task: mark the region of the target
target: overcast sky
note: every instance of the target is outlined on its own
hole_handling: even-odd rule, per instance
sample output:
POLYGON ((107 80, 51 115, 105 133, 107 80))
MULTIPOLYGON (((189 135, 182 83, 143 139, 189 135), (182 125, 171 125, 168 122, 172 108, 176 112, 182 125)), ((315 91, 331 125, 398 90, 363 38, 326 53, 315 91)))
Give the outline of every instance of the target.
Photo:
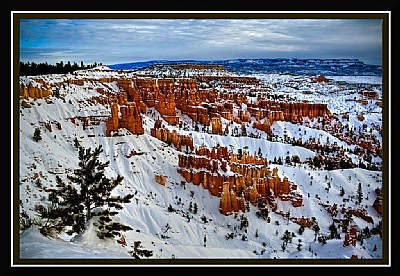
POLYGON ((100 62, 107 65, 159 59, 178 60, 186 59, 209 60, 244 58, 356 58, 368 64, 381 65, 382 51, 382 20, 377 19, 188 19, 30 19, 20 19, 20 61, 27 61, 55 63, 61 61, 81 62, 88 63, 100 62))

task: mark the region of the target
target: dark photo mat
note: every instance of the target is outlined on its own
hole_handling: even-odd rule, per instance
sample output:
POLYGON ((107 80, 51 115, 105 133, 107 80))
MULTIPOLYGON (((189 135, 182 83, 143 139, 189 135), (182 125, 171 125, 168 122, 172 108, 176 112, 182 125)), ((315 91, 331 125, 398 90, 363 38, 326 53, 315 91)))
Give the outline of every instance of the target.
MULTIPOLYGON (((390 55, 389 34, 389 16, 387 12, 375 12, 371 11, 365 12, 304 12, 284 13, 263 11, 250 13, 246 12, 233 12, 209 13, 205 12, 199 13, 195 11, 182 13, 166 12, 159 13, 143 12, 120 12, 116 13, 110 12, 83 11, 77 12, 58 12, 44 13, 36 12, 12 13, 13 33, 12 50, 13 56, 12 65, 13 71, 11 72, 13 81, 12 88, 18 87, 19 41, 19 20, 25 18, 91 18, 95 19, 110 18, 157 18, 161 19, 182 18, 230 18, 257 19, 270 18, 285 19, 290 18, 303 19, 308 18, 323 19, 368 18, 383 19, 383 53, 382 64, 383 72, 382 76, 383 110, 382 116, 384 121, 383 125, 388 126, 389 111, 386 107, 390 106, 389 85, 391 73, 389 66, 390 55)), ((390 221, 389 189, 383 189, 384 193, 383 236, 383 260, 377 260, 314 260, 303 259, 299 260, 260 260, 142 260, 134 263, 128 260, 110 260, 106 259, 96 260, 25 260, 19 259, 18 208, 18 183, 12 183, 12 189, 14 189, 14 196, 12 205, 13 223, 13 239, 12 243, 13 249, 12 262, 14 266, 28 267, 65 266, 70 267, 103 266, 122 267, 126 266, 141 267, 152 267, 156 266, 169 267, 207 266, 216 267, 286 267, 291 266, 322 267, 326 266, 337 267, 343 266, 347 267, 368 266, 372 267, 387 266, 390 262, 390 237, 389 233, 390 221)), ((383 187, 390 187, 389 140, 389 129, 384 126, 382 135, 384 152, 383 157, 384 168, 383 173, 383 187)), ((14 147, 13 174, 14 182, 18 179, 18 168, 19 164, 18 155, 18 128, 14 125, 13 132, 14 147)), ((13 101, 15 114, 14 123, 18 118, 18 96, 13 101)), ((12 95, 19 95, 15 90, 12 95)))

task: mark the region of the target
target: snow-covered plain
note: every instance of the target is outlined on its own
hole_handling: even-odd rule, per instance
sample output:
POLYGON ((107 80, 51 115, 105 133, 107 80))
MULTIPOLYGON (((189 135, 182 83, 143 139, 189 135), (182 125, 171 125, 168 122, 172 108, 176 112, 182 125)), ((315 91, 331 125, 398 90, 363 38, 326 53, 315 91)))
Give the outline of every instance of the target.
MULTIPOLYGON (((152 115, 143 114, 145 135, 132 135, 125 129, 120 129, 117 137, 105 137, 105 122, 83 129, 83 123, 76 118, 75 125, 70 119, 79 116, 99 115, 110 116, 110 107, 88 102, 89 98, 99 95, 96 90, 100 83, 87 83, 83 86, 70 85, 59 92, 65 94, 65 100, 50 96, 48 102, 44 99, 29 99, 32 108, 20 107, 19 114, 19 137, 19 156, 14 156, 19 162, 19 179, 12 180, 19 188, 12 191, 18 194, 20 199, 19 210, 13 211, 27 214, 32 219, 36 217, 34 206, 47 200, 46 188, 54 188, 56 174, 65 179, 78 165, 78 157, 74 142, 76 136, 83 147, 95 147, 102 145, 104 150, 100 160, 111 162, 106 171, 108 177, 124 176, 123 184, 112 192, 117 195, 135 194, 134 199, 119 212, 117 219, 134 229, 124 233, 128 246, 123 246, 114 240, 100 240, 91 227, 81 235, 72 237, 64 234, 52 239, 42 236, 35 225, 24 231, 13 231, 19 238, 19 243, 13 246, 20 259, 28 262, 38 260, 66 260, 97 259, 126 260, 126 264, 143 264, 129 253, 135 241, 141 241, 143 248, 153 251, 153 256, 148 258, 153 266, 159 260, 168 260, 173 264, 178 264, 181 259, 195 265, 197 260, 216 260, 218 264, 235 265, 244 260, 253 260, 255 265, 280 265, 281 260, 293 260, 312 259, 311 264, 323 264, 326 259, 337 260, 337 265, 353 263, 348 261, 354 254, 360 259, 381 260, 389 243, 378 235, 374 235, 353 246, 343 247, 344 233, 340 233, 341 238, 327 240, 326 245, 315 240, 314 231, 307 228, 299 235, 299 225, 286 219, 281 215, 270 211, 271 223, 257 217, 255 213, 258 208, 250 204, 250 211, 236 215, 225 216, 219 212, 219 198, 213 196, 206 190, 191 183, 181 184, 184 179, 177 171, 179 151, 152 137, 150 131, 158 114, 154 109, 152 115), (282 236, 286 229, 296 235, 286 249, 282 250, 282 236), (155 174, 168 175, 166 186, 162 186, 155 182, 155 174), (249 220, 248 229, 239 229, 240 221, 238 217, 243 214, 249 220), (36 143, 32 138, 36 126, 41 128, 42 140, 36 143), (198 205, 197 215, 188 211, 190 203, 198 205), (132 149, 143 154, 130 157, 126 157, 132 149), (42 187, 38 187, 34 177, 38 173, 42 187), (44 123, 51 123, 52 133, 44 127, 44 123), (177 212, 167 212, 168 205, 172 205, 177 212), (234 239, 226 239, 227 233, 234 233, 234 239), (204 214, 209 221, 205 224, 201 218, 204 214), (61 130, 56 127, 57 123, 61 124, 61 130)), ((303 206, 296 208, 289 203, 277 200, 278 209, 295 217, 315 217, 320 227, 320 235, 328 235, 333 219, 320 203, 357 208, 355 201, 358 183, 362 183, 364 197, 362 204, 375 222, 369 223, 354 216, 354 222, 360 229, 376 227, 382 218, 372 206, 376 196, 374 190, 382 187, 382 171, 371 171, 359 168, 332 170, 315 170, 303 164, 297 166, 270 164, 270 168, 278 167, 280 177, 285 176, 298 185, 298 190, 304 200, 303 206), (342 186, 345 192, 345 196, 339 196, 342 186), (328 181, 331 188, 327 190, 328 181)), ((246 147, 251 155, 261 147, 264 156, 270 161, 276 157, 285 157, 287 153, 299 155, 301 160, 317 155, 314 151, 284 143, 279 140, 274 142, 261 138, 223 136, 193 131, 189 124, 188 130, 167 126, 184 134, 191 134, 196 146, 205 145, 211 148, 218 143, 235 151, 246 147)), ((361 111, 365 116, 365 125, 382 124, 382 109, 372 103, 366 106, 353 102, 345 102, 346 90, 331 94, 332 84, 307 84, 308 90, 320 93, 306 94, 280 89, 276 93, 289 93, 292 97, 329 103, 329 109, 334 113, 350 112, 349 124, 358 128, 360 123, 355 117, 361 111)), ((289 137, 299 137, 299 126, 286 122, 275 122, 272 129, 282 139, 284 129, 289 137)), ((350 146, 322 130, 301 126, 301 132, 307 132, 308 137, 320 137, 322 142, 328 137, 346 148, 350 146)), ((282 88, 291 77, 276 75, 262 75, 261 79, 282 88)), ((263 133, 249 126, 248 133, 263 133)), ((106 85, 105 89, 119 89, 114 85, 106 85)), ((49 79, 61 78, 64 76, 45 76, 49 79)), ((358 78, 350 78, 353 83, 358 78)), ((380 82, 370 79, 374 84, 380 82)), ((343 216, 339 211, 338 218, 343 216)), ((103 74, 113 74, 107 71, 103 74)))

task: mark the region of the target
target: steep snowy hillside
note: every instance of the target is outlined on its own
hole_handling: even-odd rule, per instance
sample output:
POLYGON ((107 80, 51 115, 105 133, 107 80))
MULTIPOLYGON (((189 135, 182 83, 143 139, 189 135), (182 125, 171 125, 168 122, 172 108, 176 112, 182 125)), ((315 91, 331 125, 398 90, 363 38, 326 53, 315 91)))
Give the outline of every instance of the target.
MULTIPOLYGON (((357 143, 349 144, 345 135, 347 130, 367 141, 368 133, 381 143, 382 111, 373 98, 366 105, 356 101, 363 98, 353 90, 335 83, 313 83, 304 77, 299 81, 294 77, 273 74, 257 76, 278 95, 285 95, 300 101, 327 103, 329 110, 337 116, 323 127, 320 120, 303 118, 303 124, 277 120, 271 126, 274 137, 267 137, 265 132, 253 127, 254 117, 250 123, 245 123, 247 136, 231 135, 240 125, 222 117, 222 129, 228 129, 228 135, 213 134, 200 125, 198 130, 190 117, 177 110, 177 114, 184 126, 170 125, 154 107, 146 107, 146 112, 141 114, 145 134, 135 135, 125 128, 119 128, 115 135, 106 136, 106 122, 111 115, 111 105, 100 100, 107 93, 124 94, 117 82, 103 79, 135 76, 101 67, 68 75, 49 75, 41 77, 54 91, 46 97, 20 99, 19 123, 19 153, 19 179, 13 179, 19 188, 13 191, 19 195, 20 217, 33 221, 38 218, 34 208, 37 203, 46 204, 51 189, 56 189, 56 175, 65 180, 78 166, 78 151, 75 145, 75 138, 85 148, 102 146, 101 162, 110 162, 106 170, 107 177, 115 178, 118 174, 124 177, 122 184, 112 191, 114 195, 134 195, 132 201, 123 205, 117 216, 118 220, 134 229, 124 233, 126 245, 119 244, 116 239, 100 241, 92 227, 77 237, 62 233, 56 238, 43 237, 35 224, 16 233, 19 238, 18 250, 20 259, 134 259, 130 253, 135 241, 140 241, 143 248, 154 252, 148 259, 233 259, 239 261, 243 259, 256 259, 260 265, 269 259, 330 259, 345 260, 354 257, 365 259, 382 259, 385 242, 381 235, 382 217, 373 206, 377 198, 376 190, 382 189, 382 155, 371 156, 372 162, 356 151, 357 143), (245 212, 225 215, 220 212, 220 197, 212 195, 210 190, 186 181, 178 171, 179 155, 190 155, 152 136, 151 131, 158 118, 168 130, 192 137, 195 148, 225 146, 231 153, 246 152, 251 155, 260 151, 260 155, 268 160, 270 171, 278 167, 278 176, 296 184, 303 201, 301 207, 295 207, 289 202, 276 197, 276 211, 268 205, 269 221, 258 216, 259 206, 249 203, 245 212), (337 157, 340 152, 353 161, 354 167, 327 170, 306 162, 320 156, 321 151, 307 145, 294 144, 299 137, 304 141, 318 140, 321 147, 337 146, 342 151, 326 151, 325 156, 337 157), (358 237, 356 244, 344 246, 346 233, 339 227, 340 221, 348 217, 346 210, 356 210, 350 217, 351 224, 356 226, 358 237), (313 219, 320 229, 302 227, 294 220, 303 218, 313 219), (166 176, 165 186, 156 181, 156 175, 166 176), (339 125, 343 135, 338 137, 332 130, 339 125), (38 127, 42 140, 34 141, 34 134, 38 127), (285 230, 290 233, 290 242, 284 243, 285 230), (333 224, 340 236, 331 237, 333 224), (299 156, 300 162, 290 162, 292 156, 299 156), (360 186, 362 190, 362 202, 358 201, 360 186), (334 205, 338 207, 335 216, 331 214, 334 205), (374 170, 366 168, 368 164, 376 165, 374 170), (82 79, 82 83, 75 83, 70 79, 82 79), (291 80, 296 86, 288 85, 291 80), (242 223, 247 219, 248 225, 242 223)), ((27 77, 22 82, 39 82, 27 77)), ((232 168, 228 166, 226 174, 233 175, 232 168)), ((235 115, 244 105, 233 109, 235 115)), ((241 94, 245 90, 232 90, 241 94)), ((370 85, 378 85, 375 80, 370 85)))

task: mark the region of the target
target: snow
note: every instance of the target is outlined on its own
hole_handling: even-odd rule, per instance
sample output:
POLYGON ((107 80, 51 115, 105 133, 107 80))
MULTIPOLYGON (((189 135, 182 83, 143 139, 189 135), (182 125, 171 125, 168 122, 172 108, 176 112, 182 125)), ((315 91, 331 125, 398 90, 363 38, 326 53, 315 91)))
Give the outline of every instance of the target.
MULTIPOLYGON (((134 259, 129 253, 135 241, 141 241, 143 247, 154 252, 150 259, 294 259, 350 259, 353 254, 364 259, 383 259, 382 240, 377 234, 354 246, 343 247, 344 232, 339 240, 328 240, 325 245, 314 241, 314 230, 306 228, 302 235, 298 234, 299 225, 284 219, 281 215, 270 212, 271 224, 255 216, 256 207, 250 204, 250 211, 234 215, 225 216, 218 211, 219 199, 201 187, 188 182, 184 187, 180 184, 184 178, 177 173, 178 155, 182 153, 149 135, 155 116, 143 115, 145 135, 132 135, 125 129, 120 129, 118 137, 105 137, 105 122, 83 129, 83 123, 76 118, 73 124, 71 118, 90 115, 110 116, 109 106, 89 103, 90 97, 99 96, 95 88, 101 86, 112 91, 118 91, 116 83, 101 84, 97 83, 87 83, 83 86, 71 85, 59 91, 66 96, 64 100, 50 96, 51 104, 42 99, 29 99, 32 108, 22 108, 19 117, 19 157, 19 179, 13 179, 19 182, 20 211, 25 212, 31 218, 35 218, 34 205, 46 201, 47 191, 37 186, 34 176, 37 172, 43 188, 55 188, 55 175, 65 179, 78 165, 77 149, 73 145, 76 136, 83 147, 104 146, 101 161, 111 161, 106 171, 108 177, 124 176, 123 183, 112 192, 117 195, 136 194, 131 202, 124 205, 117 216, 119 221, 134 229, 124 233, 128 246, 123 246, 114 240, 100 240, 91 226, 80 236, 61 235, 55 238, 44 237, 35 226, 19 233, 19 257, 24 260, 69 259, 134 259), (281 236, 286 229, 297 234, 283 252, 281 236), (243 213, 249 221, 247 232, 239 229, 239 217, 243 213), (32 136, 36 127, 41 127, 42 141, 34 142, 32 136), (168 176, 165 187, 155 182, 155 174, 168 176), (190 203, 196 203, 199 208, 197 215, 188 211, 190 203), (130 157, 126 157, 132 149, 143 154, 130 157), (166 210, 170 204, 178 211, 170 213, 166 210), (234 232, 236 237, 226 240, 226 234, 234 232), (43 126, 46 122, 51 124, 52 133, 43 126), (299 238, 302 243, 302 251, 296 250, 299 238), (201 220, 202 214, 208 218, 207 224, 201 220), (56 126, 57 122, 61 124, 61 131, 56 126), (190 217, 190 221, 184 216, 187 212, 190 217)), ((298 185, 298 192, 303 195, 304 205, 295 209, 289 202, 277 200, 278 210, 289 212, 296 217, 316 217, 322 234, 328 234, 332 218, 318 202, 341 206, 358 207, 350 196, 355 196, 358 183, 362 183, 364 198, 362 205, 367 207, 368 214, 374 219, 373 225, 355 217, 354 222, 361 227, 373 228, 383 218, 371 207, 376 197, 374 189, 382 187, 382 171, 372 171, 358 168, 328 171, 312 169, 305 165, 282 165, 270 164, 271 168, 278 167, 280 177, 285 176, 298 185), (345 197, 339 195, 342 186, 345 191, 345 197), (332 187, 326 191, 328 181, 332 187), (350 198, 345 204, 343 198, 350 198)), ((191 134, 196 146, 214 147, 218 144, 234 151, 246 148, 251 155, 260 148, 264 157, 270 160, 288 155, 298 155, 302 161, 315 155, 314 151, 278 141, 274 142, 261 138, 223 136, 183 129, 167 126, 186 135, 191 134)), ((309 100, 327 102, 334 112, 341 113, 346 109, 356 113, 365 112, 365 123, 370 127, 374 124, 382 125, 380 108, 375 108, 376 113, 369 113, 367 108, 352 102, 358 108, 349 108, 344 97, 331 96, 332 86, 311 86, 313 92, 323 87, 318 94, 307 96, 309 100)), ((348 149, 354 148, 323 130, 278 121, 271 126, 278 137, 282 138, 286 129, 288 137, 299 138, 300 133, 307 133, 303 138, 318 137, 323 144, 326 139, 348 149)), ((104 66, 88 70, 76 71, 77 75, 95 78, 125 75, 104 66)), ((283 87, 285 82, 299 79, 295 77, 272 74, 259 76, 265 81, 283 87)), ((375 77, 368 78, 340 77, 340 80, 379 83, 375 77)), ((305 95, 288 89, 276 93, 288 93, 300 100, 305 99, 305 95)), ((348 123, 357 129, 361 124, 352 112, 348 123)), ((46 75, 49 80, 62 79, 66 76, 46 75)), ((249 125, 248 130, 254 133, 263 133, 253 130, 249 125)), ((29 79, 23 77, 22 82, 28 83, 29 79)))
POLYGON ((358 83, 377 84, 382 84, 382 77, 380 76, 326 76, 326 78, 331 79, 338 81, 345 81, 351 83, 358 83))

